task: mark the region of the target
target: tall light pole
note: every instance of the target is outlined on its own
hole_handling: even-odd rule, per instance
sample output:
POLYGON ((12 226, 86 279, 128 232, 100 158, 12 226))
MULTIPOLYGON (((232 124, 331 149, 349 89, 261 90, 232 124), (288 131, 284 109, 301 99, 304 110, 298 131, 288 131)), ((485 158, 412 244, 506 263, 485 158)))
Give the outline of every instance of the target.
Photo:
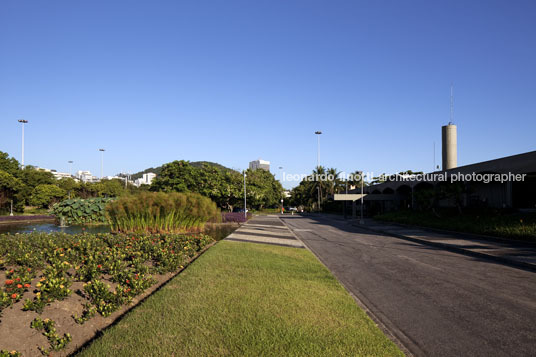
POLYGON ((71 160, 68 161, 69 165, 69 173, 72 178, 72 167, 73 161, 71 160))
POLYGON ((103 177, 103 156, 105 149, 101 149, 103 148, 99 149, 99 150, 101 153, 101 181, 103 177))
MULTIPOLYGON (((317 174, 320 167, 320 135, 323 133, 320 131, 316 131, 315 133, 317 136, 317 174)), ((321 198, 320 197, 320 182, 318 182, 318 188, 317 186, 318 192, 318 210, 320 211, 321 198)), ((316 178, 318 181, 318 174, 316 178)))
POLYGON ((246 175, 247 177, 245 170, 244 173, 244 217, 247 222, 247 205, 246 188, 246 175))
POLYGON ((18 122, 22 124, 22 155, 21 166, 23 170, 25 166, 24 163, 24 124, 28 123, 28 121, 27 120, 19 119, 18 122))
POLYGON ((364 224, 363 213, 363 208, 364 196, 363 198, 364 190, 364 178, 363 171, 360 172, 361 180, 361 214, 360 223, 361 225, 364 224))
POLYGON ((316 131, 315 133, 317 136, 317 168, 320 167, 320 135, 323 133, 320 131, 316 131))

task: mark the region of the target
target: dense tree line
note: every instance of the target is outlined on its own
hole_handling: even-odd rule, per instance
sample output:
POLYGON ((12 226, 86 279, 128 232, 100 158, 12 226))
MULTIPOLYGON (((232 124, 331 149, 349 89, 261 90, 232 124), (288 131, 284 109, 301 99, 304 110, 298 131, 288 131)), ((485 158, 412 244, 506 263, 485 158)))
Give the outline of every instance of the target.
POLYGON ((296 206, 300 206, 307 210, 318 210, 318 199, 320 196, 320 209, 333 202, 329 199, 336 193, 341 193, 345 192, 346 188, 359 187, 362 179, 358 170, 346 177, 341 177, 341 173, 334 168, 326 168, 320 165, 308 176, 301 181, 299 185, 292 189, 291 193, 290 204, 296 206))
POLYGON ((128 192, 132 192, 138 189, 130 184, 127 189, 123 180, 116 179, 110 180, 105 180, 95 183, 86 183, 78 182, 71 178, 64 178, 57 180, 51 172, 39 170, 31 166, 26 166, 23 170, 18 161, 10 156, 6 153, 0 151, 0 213, 4 213, 10 210, 11 201, 15 212, 23 212, 25 206, 33 206, 43 208, 48 208, 53 204, 69 197, 89 198, 92 197, 115 197, 120 196, 128 192))
MULTIPOLYGON (((234 170, 207 164, 195 166, 188 162, 180 160, 163 165, 160 175, 154 179, 150 189, 154 191, 173 192, 196 192, 212 199, 220 208, 232 211, 236 207, 243 207, 244 194, 243 189, 243 174, 234 170)), ((263 170, 246 170, 246 196, 249 208, 260 209, 277 206, 282 196, 283 188, 270 172, 263 170)))

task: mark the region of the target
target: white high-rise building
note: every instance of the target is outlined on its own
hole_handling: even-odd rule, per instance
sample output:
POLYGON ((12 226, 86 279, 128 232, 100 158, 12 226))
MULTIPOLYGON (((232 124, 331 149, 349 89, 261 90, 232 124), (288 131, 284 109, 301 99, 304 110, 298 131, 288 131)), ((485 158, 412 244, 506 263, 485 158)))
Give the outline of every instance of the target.
POLYGON ((142 175, 142 178, 140 178, 135 181, 135 185, 139 187, 139 186, 144 185, 151 185, 151 184, 153 180, 157 175, 153 173, 149 172, 142 175))
POLYGON ((249 164, 249 169, 252 170, 262 169, 268 171, 270 170, 270 162, 265 160, 259 159, 260 160, 251 161, 249 164))

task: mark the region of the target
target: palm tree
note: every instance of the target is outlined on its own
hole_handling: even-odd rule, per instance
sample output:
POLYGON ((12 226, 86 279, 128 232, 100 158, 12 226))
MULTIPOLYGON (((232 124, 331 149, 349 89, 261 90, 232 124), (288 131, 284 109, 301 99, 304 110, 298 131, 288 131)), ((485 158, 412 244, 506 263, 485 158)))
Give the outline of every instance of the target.
POLYGON ((327 173, 328 177, 333 177, 333 180, 329 180, 328 183, 329 188, 329 192, 332 196, 335 193, 339 193, 342 186, 343 185, 341 179, 339 178, 340 174, 340 173, 339 171, 338 173, 336 168, 331 168, 327 170, 327 173))
MULTIPOLYGON (((327 192, 329 187, 328 182, 322 179, 326 174, 325 167, 319 166, 312 172, 313 179, 311 182, 312 184, 310 188, 310 193, 312 197, 317 196, 320 204, 324 201, 324 193, 327 192)), ((321 207, 316 207, 319 209, 321 207)), ((318 201, 317 204, 318 206, 318 201)))

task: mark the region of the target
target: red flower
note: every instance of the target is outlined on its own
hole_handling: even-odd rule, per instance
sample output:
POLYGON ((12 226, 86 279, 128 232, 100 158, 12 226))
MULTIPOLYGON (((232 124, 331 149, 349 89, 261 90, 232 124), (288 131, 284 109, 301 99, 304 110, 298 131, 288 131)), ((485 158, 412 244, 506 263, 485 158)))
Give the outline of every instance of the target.
POLYGON ((103 266, 99 264, 97 267, 99 269, 103 268, 101 267, 103 266))
POLYGON ((30 272, 31 272, 31 268, 27 268, 27 271, 30 272))
POLYGON ((128 284, 131 282, 127 279, 126 282, 128 284))
POLYGON ((21 289, 23 286, 21 284, 17 284, 17 288, 21 289))
POLYGON ((11 297, 13 299, 15 299, 19 296, 16 294, 12 294, 11 297))
POLYGON ((31 285, 27 283, 23 285, 25 286, 24 287, 26 288, 30 288, 31 285))
POLYGON ((5 285, 10 285, 14 283, 14 281, 12 280, 6 280, 5 283, 5 285))
POLYGON ((17 277, 15 280, 18 282, 20 282, 21 279, 19 278, 21 277, 17 277))

